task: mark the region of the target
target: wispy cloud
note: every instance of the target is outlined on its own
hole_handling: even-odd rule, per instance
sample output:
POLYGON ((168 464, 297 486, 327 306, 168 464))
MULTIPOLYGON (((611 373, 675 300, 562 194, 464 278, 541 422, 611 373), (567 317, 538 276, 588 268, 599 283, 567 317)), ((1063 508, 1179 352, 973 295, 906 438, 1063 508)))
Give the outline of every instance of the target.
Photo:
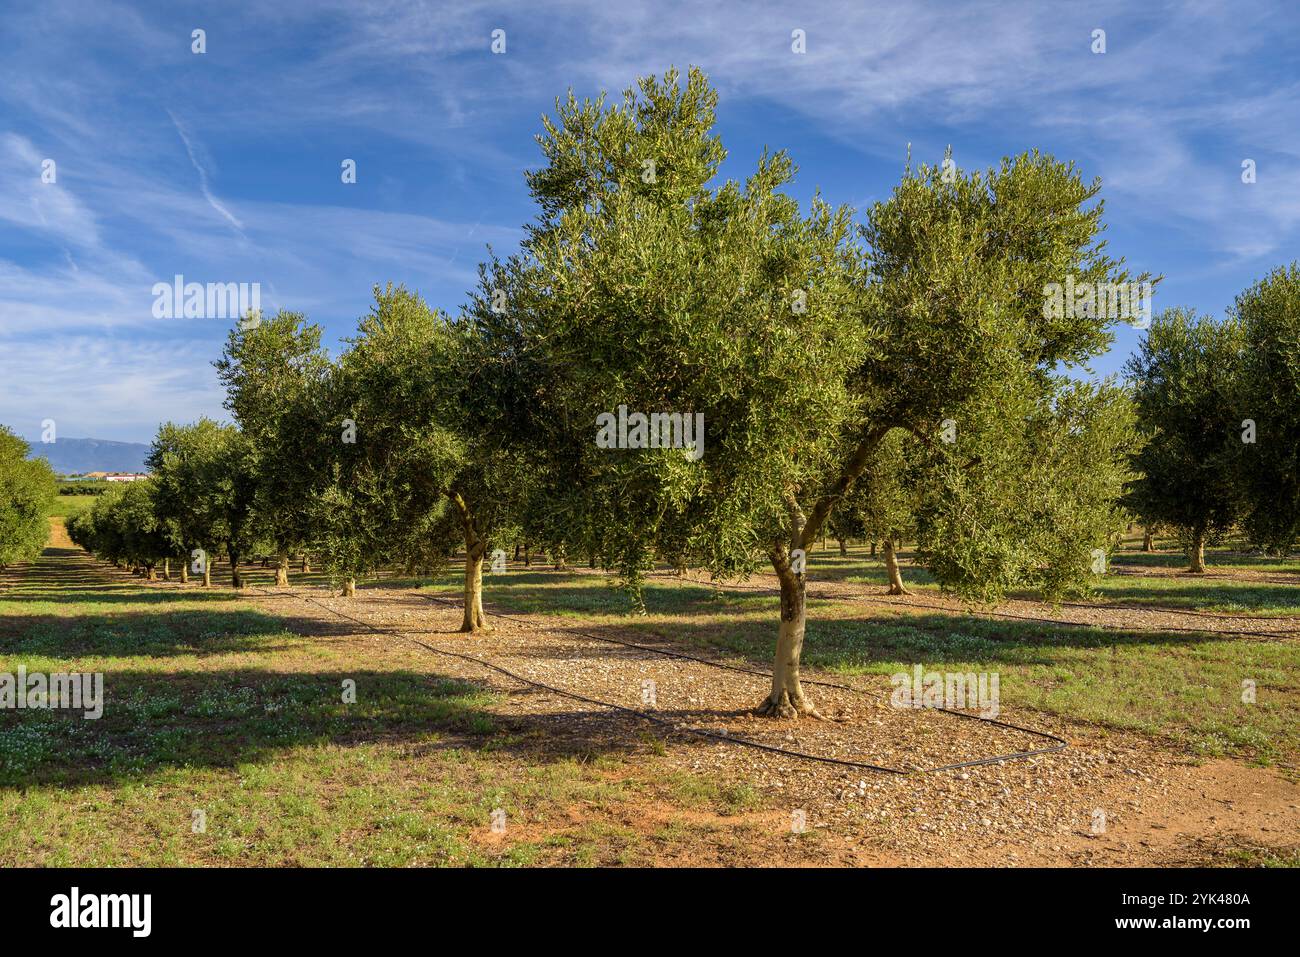
POLYGON ((229 222, 236 232, 243 236, 243 225, 214 195, 211 189, 207 170, 197 157, 194 144, 185 128, 169 109, 167 113, 183 143, 191 163, 198 174, 201 192, 209 205, 229 222))
POLYGON ((100 336, 84 335, 6 342, 0 352, 0 408, 5 409, 5 424, 28 436, 39 435, 43 419, 54 419, 59 433, 131 441, 147 440, 163 420, 190 421, 202 415, 221 416, 221 396, 209 349, 146 338, 126 340, 100 336))
POLYGON ((1300 20, 1283 0, 1244 7, 1162 2, 1138 8, 1113 0, 1082 6, 1021 0, 892 3, 831 0, 784 9, 729 0, 703 5, 676 0, 561 0, 542 9, 477 0, 452 5, 414 0, 289 0, 271 5, 239 0, 194 11, 119 0, 65 0, 6 12, 0 47, 0 373, 0 420, 78 396, 103 425, 137 422, 142 432, 107 436, 147 439, 160 407, 221 413, 206 363, 221 345, 220 323, 153 320, 150 288, 180 272, 192 281, 261 282, 264 306, 305 310, 334 337, 349 334, 375 282, 404 281, 448 309, 463 302, 486 243, 509 253, 533 211, 520 174, 540 159, 532 138, 557 95, 621 91, 642 74, 699 64, 720 92, 720 126, 742 174, 762 147, 788 148, 803 170, 797 190, 835 182, 827 198, 858 203, 892 189, 910 141, 916 158, 936 162, 950 143, 962 166, 980 166, 1027 148, 1042 147, 1102 177, 1113 251, 1169 278, 1159 295, 1213 311, 1252 278, 1300 248, 1300 80, 1293 74, 1300 20), (208 30, 208 53, 190 53, 190 30, 208 30), (358 183, 339 182, 344 157, 358 161, 358 183), (39 181, 44 158, 58 161, 58 183, 39 181), (1244 158, 1257 160, 1257 183, 1239 181, 1244 158), (1091 53, 1091 31, 1107 30, 1107 53, 1091 53), (508 52, 491 53, 491 32, 506 30, 508 52), (806 31, 807 53, 790 51, 794 29, 806 31))

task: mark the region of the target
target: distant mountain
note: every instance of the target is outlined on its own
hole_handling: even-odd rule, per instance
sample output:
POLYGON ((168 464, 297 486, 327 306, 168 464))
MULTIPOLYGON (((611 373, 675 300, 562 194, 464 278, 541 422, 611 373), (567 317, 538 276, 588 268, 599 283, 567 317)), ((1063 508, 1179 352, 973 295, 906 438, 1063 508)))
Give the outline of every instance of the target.
POLYGON ((31 442, 31 458, 45 457, 56 472, 63 474, 76 474, 97 471, 137 473, 146 471, 145 460, 150 448, 147 444, 96 439, 59 437, 54 443, 31 442))

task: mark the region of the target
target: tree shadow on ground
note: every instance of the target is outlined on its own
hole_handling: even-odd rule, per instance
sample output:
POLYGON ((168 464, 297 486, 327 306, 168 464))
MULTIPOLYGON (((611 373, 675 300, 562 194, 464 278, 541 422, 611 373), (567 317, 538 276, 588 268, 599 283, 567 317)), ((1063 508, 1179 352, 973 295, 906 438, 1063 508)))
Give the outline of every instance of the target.
MULTIPOLYGON (((1229 639, 1211 634, 1107 629, 1058 623, 990 619, 972 614, 914 613, 896 612, 873 605, 865 614, 855 614, 850 600, 811 601, 803 659, 805 665, 830 670, 853 669, 900 661, 985 663, 991 665, 1057 665, 1070 660, 1069 650, 1184 647, 1229 639)), ((770 616, 751 616, 743 620, 686 615, 669 621, 628 618, 616 623, 586 623, 570 625, 561 619, 549 627, 671 650, 692 650, 703 657, 737 658, 754 669, 770 670, 778 622, 776 596, 762 596, 770 616)), ((489 605, 489 620, 494 611, 515 611, 501 604, 489 605)))
MULTIPOLYGON (((1207 550, 1205 561, 1208 571, 1213 572, 1216 566, 1239 568, 1263 567, 1270 569, 1270 574, 1294 574, 1300 584, 1300 567, 1292 569, 1279 569, 1275 566, 1298 560, 1296 555, 1283 558, 1242 552, 1207 550)), ((1186 572, 1190 560, 1182 551, 1150 552, 1120 552, 1112 556, 1110 564, 1138 568, 1152 568, 1186 572)))
POLYGON ((355 634, 356 628, 345 622, 324 624, 315 620, 275 616, 247 609, 213 610, 180 607, 165 611, 127 611, 113 614, 33 615, 0 615, 0 655, 15 656, 136 658, 141 657, 163 658, 180 655, 201 655, 248 651, 268 652, 276 649, 286 632, 307 633, 323 637, 355 634))
POLYGON ((1105 600, 1156 605, 1174 605, 1191 610, 1209 606, 1233 605, 1248 609, 1265 608, 1291 608, 1300 614, 1300 579, 1295 586, 1253 582, 1244 578, 1239 584, 1201 579, 1199 583, 1159 588, 1145 587, 1137 585, 1117 586, 1109 582, 1099 593, 1105 600))
MULTIPOLYGON (((654 726, 627 715, 604 711, 550 710, 523 718, 492 713, 491 707, 503 694, 546 694, 532 689, 502 691, 441 673, 347 669, 329 672, 287 673, 242 669, 217 671, 112 671, 105 674, 103 716, 87 721, 80 710, 0 710, 0 789, 103 784, 120 786, 169 768, 232 768, 247 763, 266 763, 294 747, 322 745, 353 747, 376 744, 409 746, 414 754, 435 750, 464 749, 515 754, 532 762, 559 761, 627 753, 644 748, 644 732, 654 726), (344 680, 355 681, 355 703, 344 703, 344 680)), ((664 716, 678 721, 690 718, 686 712, 664 716)))

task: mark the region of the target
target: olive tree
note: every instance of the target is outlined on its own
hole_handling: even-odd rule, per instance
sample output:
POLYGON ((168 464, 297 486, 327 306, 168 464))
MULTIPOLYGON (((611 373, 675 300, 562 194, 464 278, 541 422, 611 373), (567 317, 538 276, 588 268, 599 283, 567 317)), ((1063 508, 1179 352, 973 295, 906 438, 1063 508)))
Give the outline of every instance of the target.
POLYGON ((1238 425, 1247 429, 1247 418, 1255 427, 1254 442, 1243 442, 1241 471, 1245 508, 1243 524, 1253 543, 1274 552, 1285 555, 1300 537, 1300 264, 1293 263, 1288 267, 1280 267, 1238 297, 1232 313, 1241 326, 1242 344, 1238 425))
POLYGON ((192 425, 180 426, 168 422, 159 428, 146 461, 155 481, 156 511, 183 550, 202 559, 201 570, 205 587, 211 585, 211 563, 221 549, 231 561, 234 588, 244 585, 238 563, 258 545, 252 508, 256 480, 249 443, 234 425, 222 425, 204 417, 192 425))
POLYGON ((415 293, 392 285, 375 291, 375 303, 350 340, 331 378, 328 402, 340 431, 333 445, 334 470, 324 491, 322 524, 327 560, 347 582, 388 560, 428 568, 445 560, 456 540, 466 549, 463 632, 489 630, 482 606, 483 566, 495 535, 508 520, 521 477, 508 435, 488 426, 496 371, 482 367, 486 355, 476 342, 475 326, 432 309, 415 293))
MULTIPOLYGON (((487 267, 472 313, 515 358, 524 435, 562 478, 554 509, 631 580, 658 555, 684 550, 719 575, 749 572, 766 560, 781 581, 780 617, 771 690, 758 711, 782 717, 817 713, 798 677, 806 626, 805 556, 833 511, 896 430, 934 443, 950 410, 992 402, 1009 388, 1039 397, 1052 389, 1051 370, 1085 360, 1109 345, 1111 319, 1093 309, 1049 309, 1044 290, 1068 277, 1089 283, 1125 280, 1123 265, 1103 253, 1097 183, 1084 184, 1075 168, 1034 153, 1009 160, 987 173, 965 173, 953 167, 909 169, 893 196, 871 207, 856 238, 847 211, 815 199, 806 213, 784 191, 796 172, 786 153, 763 154, 744 182, 714 182, 724 151, 712 128, 717 97, 699 72, 644 79, 616 105, 568 98, 539 138, 547 165, 528 179, 540 211, 517 255, 487 267)), ((970 542, 930 542, 944 584, 968 593, 997 594, 1038 566, 1031 555, 998 566, 1004 577, 990 583, 987 564, 944 560, 970 542)), ((987 554, 1011 532, 1002 526, 966 529, 987 554)), ((1089 528, 1068 543, 1074 555, 1089 556, 1098 536, 1089 528)), ((1087 561, 1070 564, 1069 576, 1087 576, 1087 561)))
POLYGON ((908 595, 897 559, 897 543, 915 535, 915 514, 919 503, 920 479, 911 461, 916 455, 918 443, 914 437, 902 431, 894 431, 883 440, 856 481, 836 506, 827 524, 838 537, 857 536, 882 542, 889 594, 908 595))
POLYGON ((53 472, 44 458, 28 459, 29 445, 5 427, 0 426, 0 569, 15 563, 30 561, 38 556, 48 540, 49 532, 48 509, 57 494, 57 483, 53 472))
POLYGON ((1243 513, 1241 470, 1250 450, 1244 442, 1240 387, 1244 345, 1241 323, 1233 317, 1220 321, 1177 307, 1157 315, 1125 367, 1133 382, 1139 417, 1147 442, 1133 460, 1138 476, 1131 487, 1128 504, 1145 522, 1169 527, 1178 534, 1189 554, 1189 571, 1204 572, 1204 544, 1229 530, 1243 513))
POLYGON ((106 561, 125 564, 142 573, 151 581, 155 579, 157 565, 173 553, 174 544, 156 502, 156 486, 152 480, 139 480, 107 490, 99 496, 91 508, 75 516, 69 524, 69 533, 74 542, 106 561))
POLYGON ((253 484, 252 520, 260 534, 266 537, 276 558, 276 585, 288 585, 289 554, 302 551, 312 536, 311 507, 312 466, 320 447, 321 434, 311 410, 306 408, 327 371, 329 361, 321 347, 321 328, 308 323, 302 314, 282 311, 268 319, 253 315, 230 331, 222 358, 214 363, 227 391, 225 404, 246 439, 253 484))

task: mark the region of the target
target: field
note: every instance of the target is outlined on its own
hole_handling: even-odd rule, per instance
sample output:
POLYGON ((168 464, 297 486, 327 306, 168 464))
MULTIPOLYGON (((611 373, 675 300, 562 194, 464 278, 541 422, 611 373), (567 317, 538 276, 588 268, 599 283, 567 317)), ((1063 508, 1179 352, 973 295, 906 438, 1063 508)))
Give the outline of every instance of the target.
POLYGON ((380 578, 344 601, 317 575, 294 575, 290 589, 272 589, 272 570, 248 566, 249 589, 234 593, 221 565, 212 588, 140 580, 75 548, 55 520, 53 542, 39 562, 0 574, 0 672, 104 672, 106 702, 102 720, 48 711, 0 711, 0 865, 821 864, 1291 865, 1300 862, 1300 619, 1298 565, 1213 551, 1208 577, 1182 575, 1174 552, 1121 551, 1093 600, 1052 607, 1022 595, 995 609, 962 607, 905 564, 911 596, 885 596, 883 567, 862 546, 814 552, 810 560, 810 622, 805 664, 827 721, 775 722, 748 714, 764 693, 777 607, 770 577, 720 585, 662 570, 650 579, 643 618, 626 615, 626 599, 598 571, 516 563, 486 581, 491 634, 458 635, 459 566, 433 579, 380 578), (889 706, 890 675, 919 663, 945 671, 998 672, 1003 726, 889 706), (1065 750, 999 763, 903 775, 814 760, 817 756, 912 771, 1044 746, 1043 732, 1069 741, 1065 750), (1256 682, 1257 701, 1243 703, 1244 680, 1256 682), (724 739, 741 739, 787 752, 757 750, 724 739), (654 680, 658 701, 646 705, 646 681, 654 680))
POLYGON ((90 508, 99 497, 95 495, 64 495, 60 494, 53 501, 47 513, 51 517, 67 518, 79 511, 90 508))

